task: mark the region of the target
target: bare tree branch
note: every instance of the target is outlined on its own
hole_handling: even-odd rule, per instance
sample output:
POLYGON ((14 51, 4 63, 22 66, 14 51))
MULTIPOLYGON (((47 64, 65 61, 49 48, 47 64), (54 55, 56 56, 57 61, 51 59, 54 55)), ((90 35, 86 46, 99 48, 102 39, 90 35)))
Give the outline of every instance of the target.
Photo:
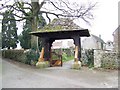
POLYGON ((48 18, 49 22, 51 22, 51 20, 48 15, 48 13, 46 13, 46 17, 48 18))
POLYGON ((84 21, 89 24, 88 22, 90 22, 88 21, 93 19, 92 9, 93 10, 97 3, 93 4, 89 4, 88 6, 83 4, 81 5, 76 4, 78 3, 74 3, 74 6, 77 6, 75 8, 71 8, 71 4, 70 6, 69 2, 66 2, 62 0, 58 0, 59 2, 49 0, 45 0, 45 2, 50 2, 47 4, 51 4, 55 9, 55 11, 48 9, 49 10, 46 9, 41 11, 40 9, 40 13, 51 14, 56 16, 57 18, 59 16, 64 17, 79 18, 83 19, 84 21), (57 13, 56 14, 56 10, 59 10, 57 11, 61 13, 57 13))
MULTIPOLYGON (((80 5, 76 3, 74 3, 73 8, 69 2, 62 0, 44 0, 40 3, 39 4, 39 0, 35 0, 38 2, 30 2, 32 3, 25 2, 21 2, 18 0, 14 0, 17 1, 12 4, 14 5, 9 5, 5 4, 9 2, 7 2, 3 5, 1 5, 0 10, 2 10, 4 8, 11 9, 9 10, 14 10, 14 12, 18 11, 18 13, 14 13, 14 15, 22 20, 30 18, 31 19, 35 16, 39 14, 37 13, 43 14, 41 13, 45 13, 47 18, 48 18, 49 22, 50 20, 49 14, 51 14, 57 17, 64 17, 79 18, 83 19, 84 21, 88 23, 89 21, 89 20, 93 19, 93 15, 91 11, 93 10, 97 3, 88 5, 89 6, 85 5, 80 4, 82 5, 80 5), (45 5, 48 4, 52 6, 52 8, 53 6, 55 11, 51 10, 50 8, 46 9, 44 9, 46 8, 42 6, 45 5), (30 16, 28 13, 28 11, 31 11, 32 13, 30 16), (23 14, 19 15, 19 12, 23 14), (42 10, 40 9, 45 8, 42 10)), ((0 12, 0 15, 3 15, 3 12, 0 12)))

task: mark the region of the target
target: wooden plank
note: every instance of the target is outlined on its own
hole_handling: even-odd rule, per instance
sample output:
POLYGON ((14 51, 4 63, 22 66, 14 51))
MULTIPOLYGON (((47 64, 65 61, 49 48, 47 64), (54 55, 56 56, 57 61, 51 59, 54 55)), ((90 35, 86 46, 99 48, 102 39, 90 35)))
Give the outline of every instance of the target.
POLYGON ((29 33, 31 34, 39 37, 46 38, 47 37, 48 38, 52 38, 53 39, 54 37, 55 41, 57 39, 69 39, 73 36, 77 36, 82 37, 86 36, 89 37, 90 35, 88 29, 83 29, 81 30, 67 30, 69 31, 65 30, 63 31, 59 30, 61 31, 46 32, 39 32, 37 31, 29 33))
POLYGON ((62 66, 62 60, 53 60, 52 59, 51 64, 52 67, 57 66, 62 66))

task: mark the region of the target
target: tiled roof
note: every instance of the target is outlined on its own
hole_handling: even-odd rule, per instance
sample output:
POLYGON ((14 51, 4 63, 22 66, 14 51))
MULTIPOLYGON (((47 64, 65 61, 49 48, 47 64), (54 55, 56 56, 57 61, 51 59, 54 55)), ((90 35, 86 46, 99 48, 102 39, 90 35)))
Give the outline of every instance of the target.
POLYGON ((59 31, 64 30, 62 31, 69 30, 75 30, 79 29, 77 30, 84 29, 74 23, 72 19, 66 18, 55 18, 57 19, 52 19, 54 20, 40 30, 42 31, 46 30, 44 31, 55 31, 53 30, 58 31, 61 30, 59 31))
POLYGON ((91 36, 92 36, 99 42, 105 43, 101 38, 92 34, 91 36))

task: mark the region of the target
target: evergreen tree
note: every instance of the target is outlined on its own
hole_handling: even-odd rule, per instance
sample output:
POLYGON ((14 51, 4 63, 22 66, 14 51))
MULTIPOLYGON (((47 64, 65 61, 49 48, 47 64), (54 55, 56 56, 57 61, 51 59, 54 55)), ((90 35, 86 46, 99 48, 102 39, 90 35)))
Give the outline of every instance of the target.
POLYGON ((23 30, 19 37, 21 47, 25 49, 29 49, 31 46, 31 35, 29 35, 29 32, 33 31, 32 30, 31 26, 31 22, 28 20, 26 20, 23 26, 23 30))
POLYGON ((38 29, 39 29, 43 28, 46 24, 46 22, 44 18, 40 13, 38 16, 38 29))
MULTIPOLYGON (((23 26, 23 30, 19 37, 21 47, 25 49, 27 49, 31 48, 31 35, 29 34, 32 30, 32 24, 30 20, 26 20, 23 26)), ((46 22, 42 15, 39 15, 38 20, 38 27, 39 29, 46 25, 46 22)), ((41 49, 41 45, 40 47, 41 43, 40 38, 38 42, 39 48, 40 49, 41 49)), ((33 47, 36 48, 36 47, 37 46, 33 47)))
POLYGON ((1 32, 0 33, 0 50, 2 46, 2 43, 1 32))
POLYGON ((12 11, 6 11, 3 16, 2 25, 2 48, 5 48, 10 49, 10 47, 13 49, 17 47, 18 40, 17 31, 18 28, 16 27, 16 23, 14 15, 13 16, 12 11))

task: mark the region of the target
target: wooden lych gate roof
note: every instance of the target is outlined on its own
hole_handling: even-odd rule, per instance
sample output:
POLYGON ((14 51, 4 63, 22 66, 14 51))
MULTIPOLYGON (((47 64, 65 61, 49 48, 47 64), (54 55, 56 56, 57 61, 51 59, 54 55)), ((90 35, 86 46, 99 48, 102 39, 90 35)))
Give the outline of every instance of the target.
POLYGON ((56 30, 49 32, 45 31, 41 31, 31 32, 30 34, 43 38, 49 38, 62 39, 72 39, 73 36, 86 37, 84 36, 89 37, 90 35, 88 29, 83 29, 81 30, 68 30, 62 31, 64 30, 54 31, 56 30))
POLYGON ((41 29, 37 31, 33 32, 31 32, 31 34, 42 38, 47 38, 62 39, 70 39, 74 36, 84 37, 85 35, 86 37, 90 36, 88 29, 84 29, 74 23, 72 19, 66 18, 59 18, 55 19, 47 25, 41 29))

